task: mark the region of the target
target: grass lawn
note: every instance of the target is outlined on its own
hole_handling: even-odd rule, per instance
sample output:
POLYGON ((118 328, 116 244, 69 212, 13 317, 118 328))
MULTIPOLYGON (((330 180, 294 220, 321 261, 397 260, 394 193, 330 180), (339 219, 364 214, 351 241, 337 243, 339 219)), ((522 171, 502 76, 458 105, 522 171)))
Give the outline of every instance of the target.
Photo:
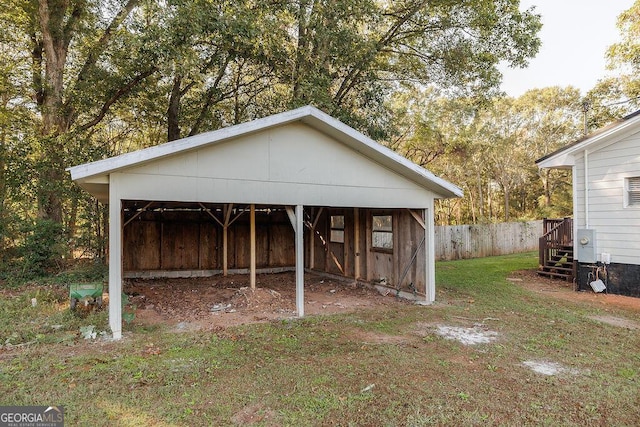
POLYGON ((78 336, 79 328, 94 325, 97 332, 107 329, 106 310, 81 319, 67 310, 66 291, 58 286, 30 286, 4 291, 0 301, 0 405, 64 405, 67 425, 113 426, 286 425, 397 426, 470 425, 631 426, 640 424, 640 330, 613 326, 590 319, 600 314, 639 321, 639 313, 630 310, 562 300, 539 294, 506 280, 512 271, 537 267, 536 254, 437 263, 437 304, 427 307, 408 305, 397 308, 256 324, 210 332, 173 332, 160 328, 127 327, 124 339, 118 342, 101 339, 86 340, 78 336), (492 342, 469 345, 437 334, 446 327, 475 332, 493 338, 492 342), (542 363, 558 369, 554 376, 536 372, 524 364, 542 363), (34 296, 38 302, 35 308, 30 303, 34 296))

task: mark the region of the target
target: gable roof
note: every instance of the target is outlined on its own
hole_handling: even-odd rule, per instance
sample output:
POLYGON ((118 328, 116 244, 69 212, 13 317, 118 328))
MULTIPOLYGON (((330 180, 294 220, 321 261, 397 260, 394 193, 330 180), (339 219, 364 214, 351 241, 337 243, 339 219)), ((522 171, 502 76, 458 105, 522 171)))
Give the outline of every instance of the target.
POLYGON ((586 150, 594 151, 604 147, 611 143, 615 142, 622 139, 630 134, 640 131, 640 110, 638 110, 576 141, 537 160, 536 163, 539 168, 568 168, 575 165, 575 158, 574 154, 581 153, 586 150))
POLYGON ((364 156, 410 180, 424 188, 434 192, 437 198, 462 197, 463 192, 460 188, 428 171, 325 113, 311 106, 307 106, 233 126, 173 141, 156 146, 89 163, 68 168, 72 179, 86 190, 95 195, 108 194, 109 174, 208 146, 218 144, 242 136, 295 122, 301 122, 341 142, 364 156))

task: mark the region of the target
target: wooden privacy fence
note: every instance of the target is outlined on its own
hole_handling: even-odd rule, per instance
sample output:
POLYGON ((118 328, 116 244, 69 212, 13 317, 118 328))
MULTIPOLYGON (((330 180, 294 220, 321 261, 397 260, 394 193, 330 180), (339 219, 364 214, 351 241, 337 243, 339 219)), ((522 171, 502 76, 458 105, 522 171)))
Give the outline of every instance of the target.
POLYGON ((542 233, 542 220, 535 221, 491 224, 448 226, 435 226, 435 254, 436 260, 451 260, 486 257, 538 250, 539 237, 542 233))

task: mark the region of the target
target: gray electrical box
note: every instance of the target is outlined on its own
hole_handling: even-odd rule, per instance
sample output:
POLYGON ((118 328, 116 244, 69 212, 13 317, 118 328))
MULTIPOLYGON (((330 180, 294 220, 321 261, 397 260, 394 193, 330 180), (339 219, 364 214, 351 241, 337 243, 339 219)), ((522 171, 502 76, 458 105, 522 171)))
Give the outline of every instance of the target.
POLYGON ((576 239, 577 245, 577 258, 580 263, 597 263, 597 256, 596 249, 597 251, 596 238, 596 230, 592 229, 578 229, 576 239))

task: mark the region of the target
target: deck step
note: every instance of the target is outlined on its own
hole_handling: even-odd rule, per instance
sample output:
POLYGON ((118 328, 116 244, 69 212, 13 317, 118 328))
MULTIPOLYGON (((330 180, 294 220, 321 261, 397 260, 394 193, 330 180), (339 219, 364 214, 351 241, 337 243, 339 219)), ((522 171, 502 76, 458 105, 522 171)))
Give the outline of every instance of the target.
POLYGON ((573 271, 573 267, 572 266, 567 264, 564 264, 560 266, 552 265, 547 265, 543 267, 543 270, 548 270, 548 271, 552 270, 565 271, 571 272, 573 271))
POLYGON ((538 275, 543 276, 545 276, 553 279, 554 278, 560 278, 568 281, 573 279, 572 274, 573 273, 554 272, 552 271, 538 270, 538 275))

